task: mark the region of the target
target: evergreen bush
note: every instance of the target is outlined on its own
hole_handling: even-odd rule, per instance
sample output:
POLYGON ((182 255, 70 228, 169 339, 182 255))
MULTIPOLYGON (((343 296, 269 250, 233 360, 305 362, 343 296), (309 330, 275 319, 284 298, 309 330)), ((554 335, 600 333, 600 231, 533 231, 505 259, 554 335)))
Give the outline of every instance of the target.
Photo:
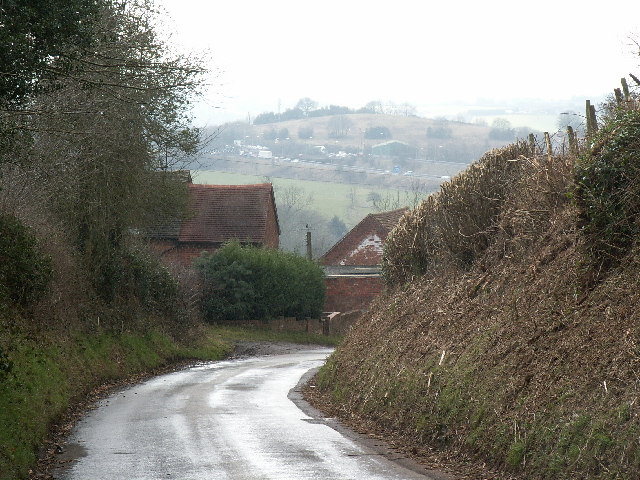
POLYGON ((203 287, 202 309, 205 319, 210 322, 226 320, 262 319, 283 316, 303 318, 319 316, 323 309, 325 289, 323 272, 316 264, 298 255, 292 253, 249 246, 242 246, 238 243, 229 243, 212 255, 205 254, 196 261, 196 266, 202 275, 203 287))
POLYGON ((166 266, 162 265, 159 260, 148 252, 138 248, 131 248, 123 253, 123 279, 121 287, 124 294, 133 294, 147 308, 168 312, 175 306, 179 293, 179 286, 177 281, 166 266))
POLYGON ((576 181, 575 198, 580 211, 580 224, 583 242, 582 246, 586 261, 596 272, 603 272, 618 262, 628 251, 640 230, 640 164, 640 111, 620 109, 614 112, 594 139, 592 148, 585 154, 580 157, 576 167, 576 181))
POLYGON ((36 237, 15 216, 4 214, 0 216, 0 302, 6 300, 21 306, 26 306, 40 298, 46 292, 53 273, 51 259, 39 251, 36 237))

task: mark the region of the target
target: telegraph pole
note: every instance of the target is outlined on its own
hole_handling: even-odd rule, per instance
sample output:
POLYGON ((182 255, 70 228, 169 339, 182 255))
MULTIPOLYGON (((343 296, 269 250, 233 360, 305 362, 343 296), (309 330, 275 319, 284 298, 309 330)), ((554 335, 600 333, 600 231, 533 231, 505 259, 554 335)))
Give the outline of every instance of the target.
POLYGON ((306 236, 306 244, 307 258, 311 261, 313 260, 312 253, 312 247, 311 232, 308 225, 306 225, 307 229, 306 236))

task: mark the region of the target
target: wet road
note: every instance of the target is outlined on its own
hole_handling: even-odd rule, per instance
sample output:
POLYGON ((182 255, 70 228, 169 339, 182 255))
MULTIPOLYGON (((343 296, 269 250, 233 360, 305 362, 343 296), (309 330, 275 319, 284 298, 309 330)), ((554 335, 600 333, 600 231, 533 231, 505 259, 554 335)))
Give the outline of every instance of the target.
POLYGON ((305 372, 321 365, 330 353, 328 349, 312 349, 294 353, 220 362, 196 367, 152 379, 106 399, 80 422, 69 440, 67 450, 78 456, 67 468, 56 472, 56 478, 64 480, 139 480, 178 479, 183 480, 308 479, 422 479, 429 478, 389 461, 377 452, 359 444, 332 429, 323 419, 310 417, 297 407, 287 396, 305 372))

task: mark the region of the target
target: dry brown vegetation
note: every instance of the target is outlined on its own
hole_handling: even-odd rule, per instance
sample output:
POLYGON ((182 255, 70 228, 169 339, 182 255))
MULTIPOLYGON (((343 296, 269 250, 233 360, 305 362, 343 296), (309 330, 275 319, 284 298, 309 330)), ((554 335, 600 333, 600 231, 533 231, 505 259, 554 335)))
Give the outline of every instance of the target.
MULTIPOLYGON (((638 314, 640 259, 636 237, 607 269, 587 255, 596 244, 594 230, 585 235, 585 221, 594 204, 584 205, 591 198, 582 191, 580 201, 574 203, 576 161, 583 175, 592 174, 587 165, 604 160, 601 151, 616 151, 620 144, 635 148, 637 142, 620 138, 625 129, 604 127, 605 131, 582 146, 579 157, 570 154, 554 155, 532 150, 528 144, 518 143, 488 154, 402 219, 385 248, 385 270, 390 289, 361 320, 316 378, 322 393, 317 399, 346 421, 365 422, 441 465, 444 458, 452 470, 473 472, 470 478, 609 478, 632 479, 640 477, 640 402, 640 318, 638 314), (482 465, 496 469, 502 473, 488 472, 482 465)), ((631 109, 625 124, 638 128, 637 106, 631 101, 611 116, 631 109)), ((605 228, 591 216, 592 228, 603 228, 599 238, 606 238, 619 224, 605 228)), ((638 182, 620 175, 632 187, 638 182)), ((581 175, 579 185, 588 184, 581 175)))

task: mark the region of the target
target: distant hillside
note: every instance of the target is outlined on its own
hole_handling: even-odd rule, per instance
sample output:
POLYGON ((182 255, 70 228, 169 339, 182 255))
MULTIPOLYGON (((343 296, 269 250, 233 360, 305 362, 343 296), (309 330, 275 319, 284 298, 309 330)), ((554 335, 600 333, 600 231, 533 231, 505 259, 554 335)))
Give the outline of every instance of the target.
POLYGON ((470 163, 478 158, 487 150, 503 146, 513 140, 519 135, 524 137, 531 133, 529 129, 509 129, 503 133, 489 126, 437 119, 430 119, 413 116, 407 116, 376 114, 347 114, 316 117, 257 125, 249 125, 245 123, 236 123, 224 125, 217 139, 212 143, 219 147, 239 141, 249 144, 258 144, 273 150, 275 155, 291 155, 291 153, 308 153, 311 147, 324 146, 327 152, 371 153, 372 146, 390 140, 394 140, 406 143, 409 147, 406 157, 427 161, 441 160, 453 162, 470 163), (390 135, 377 138, 369 138, 368 131, 377 127, 387 128, 390 135))
MULTIPOLYGON (((333 116, 319 117, 254 126, 254 133, 263 136, 272 129, 288 128, 291 138, 306 144, 317 145, 336 145, 344 148, 365 149, 389 139, 385 138, 370 139, 365 137, 365 132, 369 129, 375 127, 387 127, 391 133, 391 139, 405 142, 418 150, 418 156, 426 156, 431 159, 435 152, 428 150, 442 147, 447 149, 457 144, 465 144, 482 149, 482 153, 490 148, 504 145, 504 141, 491 141, 489 137, 490 127, 465 123, 441 121, 413 116, 384 115, 379 114, 351 114, 343 116, 351 123, 346 135, 335 137, 331 135, 331 123, 333 116), (444 126, 450 129, 446 137, 427 137, 427 132, 430 126, 434 130, 444 126), (303 128, 313 128, 313 139, 307 140, 298 138, 298 132, 303 128)), ((476 154, 475 158, 458 158, 459 161, 470 162, 476 159, 480 156, 476 154)))

